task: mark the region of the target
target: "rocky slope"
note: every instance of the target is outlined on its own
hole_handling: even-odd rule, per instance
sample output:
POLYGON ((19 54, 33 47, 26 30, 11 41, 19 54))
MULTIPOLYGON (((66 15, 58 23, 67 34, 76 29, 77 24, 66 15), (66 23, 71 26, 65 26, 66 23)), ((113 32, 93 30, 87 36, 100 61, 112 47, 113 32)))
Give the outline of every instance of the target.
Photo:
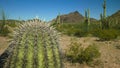
POLYGON ((110 16, 108 18, 111 22, 120 23, 120 10, 119 10, 110 16))
MULTIPOLYGON (((84 16, 77 11, 73 11, 75 12, 71 12, 67 14, 60 15, 60 21, 63 23, 75 23, 84 22, 84 16)), ((96 19, 92 18, 90 18, 91 23, 92 22, 97 21, 96 19)), ((54 22, 55 22, 57 18, 56 16, 56 18, 51 21, 54 22)))

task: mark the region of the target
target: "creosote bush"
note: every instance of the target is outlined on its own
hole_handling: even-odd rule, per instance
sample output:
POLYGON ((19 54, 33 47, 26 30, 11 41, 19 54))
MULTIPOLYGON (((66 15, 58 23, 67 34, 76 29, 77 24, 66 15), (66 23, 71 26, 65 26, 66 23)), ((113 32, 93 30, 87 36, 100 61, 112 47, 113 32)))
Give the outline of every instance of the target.
POLYGON ((11 32, 8 25, 5 25, 0 33, 1 36, 8 36, 9 32, 10 34, 11 32))
POLYGON ((76 42, 71 42, 70 46, 69 44, 69 48, 66 52, 66 55, 68 60, 74 63, 76 62, 80 63, 84 63, 84 62, 88 64, 88 63, 93 61, 95 57, 96 58, 100 57, 100 53, 96 46, 94 45, 90 45, 86 48, 81 47, 81 44, 80 44, 76 42))
POLYGON ((68 45, 69 49, 65 51, 67 52, 66 53, 67 59, 73 62, 77 62, 78 60, 76 59, 80 58, 77 56, 80 55, 83 50, 82 49, 81 47, 80 49, 81 44, 76 43, 78 42, 73 42, 73 40, 69 46, 68 45))
POLYGON ((118 49, 120 49, 120 44, 116 44, 115 47, 118 49))
POLYGON ((88 27, 87 28, 85 23, 64 23, 60 24, 61 26, 62 27, 58 27, 54 25, 58 31, 60 31, 62 33, 70 36, 83 37, 90 36, 88 35, 100 38, 101 41, 107 41, 116 39, 119 35, 120 37, 120 31, 118 27, 119 25, 114 26, 114 28, 112 27, 107 29, 103 29, 99 26, 101 25, 97 23, 94 23, 94 22, 90 24, 89 29, 87 29, 88 27))
POLYGON ((87 35, 86 29, 85 28, 85 24, 83 23, 64 23, 60 24, 62 26, 59 27, 56 25, 53 26, 57 28, 56 29, 62 33, 67 35, 72 36, 82 37, 87 35))
POLYGON ((52 27, 47 23, 37 20, 35 20, 31 21, 27 21, 23 23, 25 24, 22 24, 14 31, 13 38, 8 48, 0 57, 0 68, 30 68, 62 68, 62 64, 60 51, 59 46, 59 36, 56 30, 55 31, 53 27, 52 27))
POLYGON ((100 38, 100 40, 105 41, 107 41, 115 39, 118 37, 120 32, 118 30, 112 29, 106 29, 100 30, 102 29, 98 29, 95 31, 93 31, 93 35, 100 38))
POLYGON ((100 53, 95 45, 91 45, 89 46, 84 50, 81 52, 81 56, 80 54, 78 59, 80 63, 86 62, 87 63, 88 63, 94 60, 94 58, 96 58, 100 56, 100 53))

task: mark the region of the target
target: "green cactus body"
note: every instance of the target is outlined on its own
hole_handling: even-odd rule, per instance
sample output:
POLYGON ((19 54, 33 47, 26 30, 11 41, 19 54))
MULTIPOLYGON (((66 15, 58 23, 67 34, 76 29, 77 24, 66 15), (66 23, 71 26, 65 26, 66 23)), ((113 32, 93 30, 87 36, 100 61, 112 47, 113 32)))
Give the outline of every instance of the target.
POLYGON ((88 14, 88 28, 90 24, 90 9, 87 10, 88 14))
POLYGON ((103 18, 106 19, 106 0, 104 0, 103 9, 103 18))
POLYGON ((88 10, 85 10, 85 14, 84 21, 86 26, 86 30, 87 32, 90 28, 90 9, 86 9, 88 10))
POLYGON ((101 14, 101 19, 102 29, 109 29, 110 25, 110 23, 106 16, 106 0, 104 0, 103 7, 103 14, 101 14))
POLYGON ((4 68, 62 68, 62 64, 60 55, 60 51, 58 45, 59 45, 58 34, 53 28, 49 26, 49 24, 35 20, 36 21, 24 22, 26 23, 22 25, 18 28, 16 30, 14 33, 14 37, 12 41, 12 45, 14 46, 13 50, 12 50, 10 55, 8 57, 6 62, 5 63, 4 68))

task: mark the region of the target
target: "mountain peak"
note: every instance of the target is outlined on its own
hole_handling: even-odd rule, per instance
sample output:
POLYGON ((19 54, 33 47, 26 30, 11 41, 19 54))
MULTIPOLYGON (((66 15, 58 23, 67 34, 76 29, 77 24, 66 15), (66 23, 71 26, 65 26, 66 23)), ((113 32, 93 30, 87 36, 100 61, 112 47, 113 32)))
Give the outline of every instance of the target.
MULTIPOLYGON (((60 18, 61 23, 75 23, 84 22, 84 16, 81 16, 83 15, 78 12, 79 11, 74 11, 72 12, 71 12, 67 14, 62 15, 60 16, 61 20, 60 18)), ((54 20, 56 20, 55 18, 54 20)), ((92 18, 92 20, 93 20, 93 19, 92 18)), ((94 18, 94 20, 95 20, 95 19, 94 18)))
POLYGON ((73 14, 74 15, 78 15, 83 16, 77 11, 73 11, 75 12, 71 12, 67 15, 73 14))
POLYGON ((83 22, 84 21, 84 17, 77 11, 73 11, 75 12, 70 12, 70 13, 59 16, 61 17, 61 21, 67 23, 74 23, 83 22))
POLYGON ((79 14, 79 12, 77 11, 75 11, 72 13, 79 14))

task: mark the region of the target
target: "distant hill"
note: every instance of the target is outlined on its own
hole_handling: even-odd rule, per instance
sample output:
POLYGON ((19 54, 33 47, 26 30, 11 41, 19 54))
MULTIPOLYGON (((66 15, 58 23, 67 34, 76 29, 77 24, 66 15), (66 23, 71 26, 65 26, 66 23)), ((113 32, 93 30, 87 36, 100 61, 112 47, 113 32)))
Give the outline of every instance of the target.
POLYGON ((72 23, 83 22, 84 21, 84 17, 77 11, 73 12, 72 12, 68 14, 62 15, 60 17, 62 22, 63 21, 65 23, 72 23))
POLYGON ((109 20, 114 23, 115 22, 116 23, 120 23, 120 10, 116 12, 107 18, 109 19, 109 20))
MULTIPOLYGON (((17 25, 16 24, 21 22, 23 21, 9 19, 5 21, 5 24, 11 26, 12 27, 16 27, 17 25)), ((2 20, 0 20, 0 25, 1 27, 1 23, 4 21, 2 20)))
MULTIPOLYGON (((19 22, 21 22, 19 20, 7 19, 6 22, 7 23, 19 22)), ((0 20, 0 24, 2 21, 4 20, 0 20)))
MULTIPOLYGON (((62 20, 59 20, 63 23, 75 23, 84 22, 84 16, 81 15, 83 14, 81 14, 77 11, 73 11, 75 12, 69 12, 71 13, 67 14, 60 15, 60 19, 62 20)), ((90 20, 91 22, 96 21, 98 21, 96 19, 92 18, 90 18, 90 20)), ((51 21, 55 22, 57 17, 51 21)))

